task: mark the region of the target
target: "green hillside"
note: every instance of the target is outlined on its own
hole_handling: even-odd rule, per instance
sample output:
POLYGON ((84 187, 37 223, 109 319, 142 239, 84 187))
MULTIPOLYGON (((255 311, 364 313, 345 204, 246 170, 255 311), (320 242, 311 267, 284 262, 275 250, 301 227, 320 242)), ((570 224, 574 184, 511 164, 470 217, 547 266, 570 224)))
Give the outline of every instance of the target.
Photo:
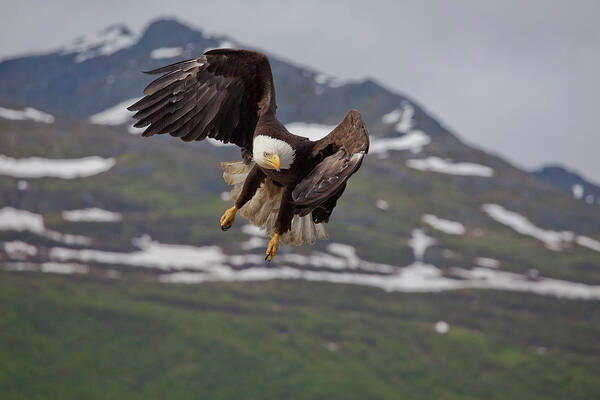
POLYGON ((0 283, 0 390, 3 399, 142 399, 153 398, 178 399, 200 398, 221 399, 432 399, 588 399, 600 396, 599 363, 600 314, 596 302, 566 301, 529 295, 470 291, 435 294, 394 294, 351 286, 276 281, 252 284, 162 285, 129 281, 3 273, 0 283), (436 334, 433 323, 442 319, 451 323, 448 334, 436 334))

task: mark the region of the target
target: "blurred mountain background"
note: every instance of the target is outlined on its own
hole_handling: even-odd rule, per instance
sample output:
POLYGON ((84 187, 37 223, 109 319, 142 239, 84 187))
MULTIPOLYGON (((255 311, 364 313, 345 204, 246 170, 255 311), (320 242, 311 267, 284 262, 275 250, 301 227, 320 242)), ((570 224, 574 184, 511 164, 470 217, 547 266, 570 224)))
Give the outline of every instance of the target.
POLYGON ((465 142, 416 101, 371 79, 345 81, 306 65, 297 65, 269 52, 276 85, 279 117, 292 133, 318 139, 330 132, 351 108, 360 110, 371 134, 371 149, 359 173, 354 176, 329 225, 330 240, 299 248, 284 246, 273 263, 263 262, 267 238, 240 218, 227 234, 220 231, 217 220, 231 204, 219 162, 239 159, 238 148, 212 141, 185 143, 169 137, 140 138, 125 107, 137 100, 151 77, 139 73, 222 47, 256 48, 227 35, 209 35, 173 19, 158 19, 137 35, 121 24, 82 37, 55 51, 5 60, 0 63, 0 305, 0 389, 7 399, 40 396, 68 398, 208 397, 215 398, 592 398, 599 395, 600 279, 600 187, 563 166, 551 165, 532 171, 523 170, 503 158, 465 142))

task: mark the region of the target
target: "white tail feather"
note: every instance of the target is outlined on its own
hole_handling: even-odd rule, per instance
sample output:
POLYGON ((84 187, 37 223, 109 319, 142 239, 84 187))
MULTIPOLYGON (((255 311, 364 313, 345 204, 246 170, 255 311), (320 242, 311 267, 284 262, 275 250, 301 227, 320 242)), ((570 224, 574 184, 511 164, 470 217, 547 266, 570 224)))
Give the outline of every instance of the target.
MULTIPOLYGON (((283 193, 283 188, 274 184, 268 177, 252 198, 239 210, 239 214, 250 221, 255 225, 266 230, 268 235, 272 237, 275 232, 275 225, 283 193)), ((327 239, 328 235, 323 223, 316 224, 312 221, 311 214, 301 217, 294 215, 292 220, 291 229, 279 237, 282 243, 287 244, 301 245, 305 243, 313 244, 317 239, 327 239)), ((234 186, 230 192, 232 200, 236 201, 240 194, 246 177, 253 167, 254 163, 246 164, 242 161, 235 162, 223 162, 221 165, 224 171, 223 176, 226 183, 234 186)))

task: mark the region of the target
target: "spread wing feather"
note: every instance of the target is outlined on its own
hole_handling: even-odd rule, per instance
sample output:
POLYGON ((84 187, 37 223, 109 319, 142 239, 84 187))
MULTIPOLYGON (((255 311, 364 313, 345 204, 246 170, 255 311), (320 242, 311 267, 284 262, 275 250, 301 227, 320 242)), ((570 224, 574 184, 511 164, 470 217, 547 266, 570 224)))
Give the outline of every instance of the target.
POLYGON ((146 127, 143 136, 168 133, 185 141, 200 140, 209 137, 217 139, 225 143, 233 143, 248 151, 252 152, 252 137, 260 116, 276 110, 274 86, 269 60, 264 54, 246 50, 218 49, 206 52, 203 56, 190 60, 183 61, 153 70, 146 73, 162 75, 144 89, 145 97, 129 107, 129 111, 136 111, 133 118, 137 120, 135 127, 146 127))
POLYGON ((311 212, 315 223, 327 222, 336 204, 337 200, 342 194, 348 180, 360 167, 364 156, 368 151, 369 143, 368 132, 359 112, 352 109, 345 118, 329 135, 317 142, 313 151, 313 157, 320 161, 313 169, 295 188, 292 193, 292 198, 295 212, 303 216, 311 212))

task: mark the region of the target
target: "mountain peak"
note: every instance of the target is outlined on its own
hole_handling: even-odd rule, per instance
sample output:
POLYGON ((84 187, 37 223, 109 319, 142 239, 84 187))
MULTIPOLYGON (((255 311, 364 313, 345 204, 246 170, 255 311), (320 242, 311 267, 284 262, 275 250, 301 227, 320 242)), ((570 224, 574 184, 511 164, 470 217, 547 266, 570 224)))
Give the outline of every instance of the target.
POLYGON ((190 31, 191 30, 198 31, 198 29, 194 29, 187 24, 174 17, 162 17, 150 21, 150 22, 145 29, 146 33, 148 31, 168 29, 177 30, 186 30, 190 31))
POLYGON ((110 55, 124 48, 131 46, 137 41, 137 37, 133 34, 129 28, 122 24, 114 24, 98 32, 85 35, 77 38, 70 44, 61 49, 60 53, 64 55, 71 54, 76 54, 75 59, 75 63, 80 63, 92 58, 102 55, 110 55))
POLYGON ((141 35, 140 43, 144 44, 169 43, 178 43, 193 42, 204 39, 204 35, 202 34, 201 30, 192 28, 188 25, 175 18, 160 18, 150 22, 141 35))
POLYGON ((133 35, 132 31, 124 24, 122 23, 116 23, 118 24, 114 24, 107 27, 104 30, 100 31, 106 34, 109 34, 113 32, 119 35, 133 35))
POLYGON ((600 204, 600 186, 591 182, 576 172, 568 169, 559 164, 547 164, 534 171, 533 174, 540 178, 550 185, 554 186, 565 193, 571 194, 577 199, 583 200, 588 204, 600 204))

